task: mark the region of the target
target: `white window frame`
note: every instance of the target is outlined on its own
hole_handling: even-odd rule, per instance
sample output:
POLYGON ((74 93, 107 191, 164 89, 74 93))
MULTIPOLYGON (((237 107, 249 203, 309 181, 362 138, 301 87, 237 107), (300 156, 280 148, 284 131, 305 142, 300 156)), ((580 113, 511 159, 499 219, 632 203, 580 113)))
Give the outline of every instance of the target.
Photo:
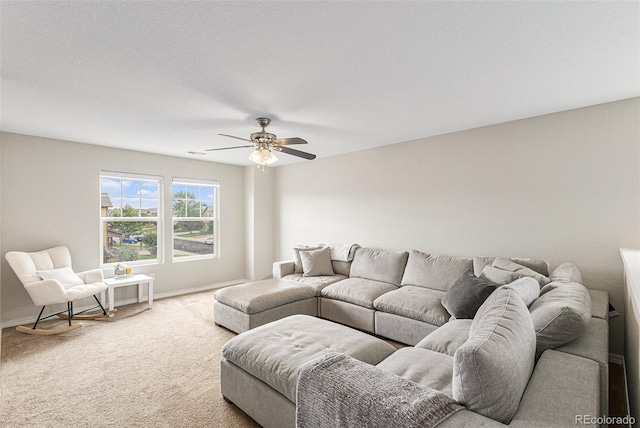
POLYGON ((110 178, 120 180, 130 180, 156 183, 158 185, 157 210, 157 215, 153 217, 117 217, 103 216, 101 211, 100 218, 100 266, 103 268, 112 267, 118 262, 104 263, 104 222, 139 222, 143 221, 152 222, 156 222, 157 226, 156 232, 157 238, 156 259, 129 261, 123 262, 130 266, 155 265, 164 263, 163 240, 163 231, 164 229, 162 211, 163 213, 163 176, 158 176, 132 173, 108 171, 100 171, 99 190, 99 196, 102 198, 101 192, 102 188, 102 178, 110 178))
POLYGON ((185 262, 199 260, 207 260, 219 258, 220 250, 219 225, 220 186, 219 181, 176 177, 173 177, 171 185, 171 254, 173 262, 185 262), (180 221, 213 221, 213 235, 214 241, 212 254, 182 256, 176 257, 174 254, 175 251, 174 246, 174 223, 180 221), (179 185, 205 187, 214 188, 213 211, 211 217, 175 217, 173 214, 173 185, 179 185))

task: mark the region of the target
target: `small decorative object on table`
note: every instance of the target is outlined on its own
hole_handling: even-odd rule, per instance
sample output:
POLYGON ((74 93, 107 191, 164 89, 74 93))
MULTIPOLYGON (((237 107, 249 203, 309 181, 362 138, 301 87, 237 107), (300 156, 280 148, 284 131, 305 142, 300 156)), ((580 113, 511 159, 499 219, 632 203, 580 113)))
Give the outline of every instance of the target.
POLYGON ((115 277, 122 277, 126 275, 126 272, 128 268, 130 270, 125 263, 119 262, 114 267, 114 273, 115 277))

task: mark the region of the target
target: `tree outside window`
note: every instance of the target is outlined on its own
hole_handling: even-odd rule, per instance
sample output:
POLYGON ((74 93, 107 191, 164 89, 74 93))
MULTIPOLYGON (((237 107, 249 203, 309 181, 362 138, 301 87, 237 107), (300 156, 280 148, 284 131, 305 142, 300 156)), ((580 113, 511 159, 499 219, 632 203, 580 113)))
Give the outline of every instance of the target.
POLYGON ((160 198, 161 178, 126 174, 102 172, 101 178, 102 264, 110 264, 120 262, 135 264, 154 262, 159 262, 158 251, 158 240, 160 217, 160 198))
POLYGON ((200 180, 192 182, 187 179, 173 181, 172 192, 173 232, 173 258, 179 260, 211 258, 217 255, 216 211, 217 207, 218 186, 216 182, 204 183, 200 180))

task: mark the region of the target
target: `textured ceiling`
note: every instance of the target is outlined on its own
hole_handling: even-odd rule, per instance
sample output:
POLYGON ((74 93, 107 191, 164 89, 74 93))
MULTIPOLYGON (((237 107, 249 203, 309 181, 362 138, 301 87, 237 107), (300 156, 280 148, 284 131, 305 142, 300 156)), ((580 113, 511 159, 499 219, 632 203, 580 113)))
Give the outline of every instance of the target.
MULTIPOLYGON (((253 120, 261 115, 274 119, 269 130, 282 138, 297 136, 310 141, 303 149, 322 157, 611 101, 640 96, 640 2, 628 2, 234 2, 38 2, 0 2, 1 128, 6 131, 248 166, 248 148, 193 156, 186 152, 243 144, 216 134, 225 133, 246 137, 259 129, 253 120)), ((305 161, 281 153, 278 165, 305 161)))

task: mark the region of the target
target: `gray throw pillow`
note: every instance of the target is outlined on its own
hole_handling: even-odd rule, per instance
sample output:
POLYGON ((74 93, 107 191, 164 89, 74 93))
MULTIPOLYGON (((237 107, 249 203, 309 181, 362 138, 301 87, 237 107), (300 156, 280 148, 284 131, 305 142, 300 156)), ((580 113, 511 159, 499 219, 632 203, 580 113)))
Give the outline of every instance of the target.
POLYGON ((294 262, 294 273, 302 273, 303 269, 301 260, 300 255, 300 251, 305 250, 316 250, 324 247, 320 245, 312 246, 302 245, 298 245, 293 247, 294 262))
POLYGON ((331 260, 331 251, 330 247, 326 247, 316 250, 302 250, 299 252, 303 269, 303 276, 306 277, 321 276, 334 275, 331 260))
POLYGON ((444 296, 441 303, 448 312, 456 319, 473 319, 480 307, 485 301, 496 289, 496 284, 489 282, 477 277, 469 270, 464 272, 444 296))

